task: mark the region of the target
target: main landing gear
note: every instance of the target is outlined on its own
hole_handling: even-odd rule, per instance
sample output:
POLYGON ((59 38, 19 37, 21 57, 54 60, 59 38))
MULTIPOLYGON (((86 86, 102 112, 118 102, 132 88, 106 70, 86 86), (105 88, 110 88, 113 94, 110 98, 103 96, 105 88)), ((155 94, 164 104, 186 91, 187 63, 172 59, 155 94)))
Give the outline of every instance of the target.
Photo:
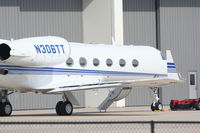
POLYGON ((153 103, 151 105, 151 110, 154 111, 163 111, 163 106, 159 99, 158 94, 158 88, 150 88, 151 94, 152 100, 153 98, 153 103))
POLYGON ((6 90, 1 90, 0 93, 0 116, 10 116, 12 112, 12 107, 7 97, 8 95, 8 91, 6 90))
POLYGON ((69 101, 67 97, 63 98, 64 100, 63 101, 59 101, 56 105, 56 111, 57 115, 59 115, 62 116, 60 115, 64 116, 71 115, 73 111, 73 106, 70 101, 69 101))

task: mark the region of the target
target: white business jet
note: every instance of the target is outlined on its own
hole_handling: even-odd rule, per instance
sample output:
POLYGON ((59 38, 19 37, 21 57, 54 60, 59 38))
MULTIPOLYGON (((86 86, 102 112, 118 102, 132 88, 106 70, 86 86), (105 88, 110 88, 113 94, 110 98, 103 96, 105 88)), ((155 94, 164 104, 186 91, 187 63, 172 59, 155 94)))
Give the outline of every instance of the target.
POLYGON ((63 101, 59 101, 56 106, 56 111, 57 115, 71 115, 73 111, 73 105, 78 105, 77 99, 73 96, 72 92, 84 90, 106 88, 114 88, 107 97, 98 107, 99 110, 105 110, 114 102, 126 97, 130 91, 132 87, 149 87, 152 93, 153 98, 153 102, 151 106, 151 110, 162 110, 163 106, 160 101, 158 95, 158 88, 162 86, 181 81, 172 58, 170 51, 166 51, 167 58, 158 50, 152 47, 146 46, 117 46, 100 44, 98 45, 69 42, 62 38, 51 36, 47 36, 43 37, 35 37, 9 41, 7 40, 0 40, 0 87, 5 89, 0 90, 0 116, 9 116, 12 112, 12 107, 7 97, 12 92, 32 92, 48 94, 55 94, 59 93, 63 94, 63 101))

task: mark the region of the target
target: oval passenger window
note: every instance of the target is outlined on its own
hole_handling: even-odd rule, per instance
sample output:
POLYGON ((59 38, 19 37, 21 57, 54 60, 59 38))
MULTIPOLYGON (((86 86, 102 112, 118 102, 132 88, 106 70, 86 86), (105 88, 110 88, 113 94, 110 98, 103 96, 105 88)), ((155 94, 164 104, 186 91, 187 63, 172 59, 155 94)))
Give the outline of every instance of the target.
POLYGON ((69 57, 66 62, 67 66, 72 66, 73 64, 74 63, 72 58, 70 57, 69 57))
POLYGON ((93 59, 93 64, 94 66, 98 66, 100 63, 98 59, 96 58, 93 59))
POLYGON ((79 62, 82 67, 86 66, 87 62, 85 58, 83 57, 82 56, 79 60, 79 62))
POLYGON ((126 65, 126 61, 124 59, 120 59, 119 61, 119 65, 122 67, 124 67, 126 65))
POLYGON ((112 66, 113 62, 111 59, 107 59, 106 62, 107 66, 110 66, 108 67, 112 66))
POLYGON ((132 63, 133 67, 137 67, 139 64, 138 60, 134 59, 133 58, 132 63))

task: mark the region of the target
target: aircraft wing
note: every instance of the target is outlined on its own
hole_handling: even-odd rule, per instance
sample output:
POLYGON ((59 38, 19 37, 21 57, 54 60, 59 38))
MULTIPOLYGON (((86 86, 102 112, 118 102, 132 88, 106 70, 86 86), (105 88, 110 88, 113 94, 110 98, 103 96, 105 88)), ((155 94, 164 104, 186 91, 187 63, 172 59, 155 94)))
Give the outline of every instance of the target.
POLYGON ((84 90, 95 89, 106 88, 123 87, 159 87, 170 84, 171 83, 181 82, 183 80, 177 80, 165 78, 153 78, 155 79, 151 79, 135 80, 130 80, 118 82, 112 82, 97 84, 87 84, 75 86, 63 86, 57 87, 47 92, 50 93, 55 93, 71 91, 75 91, 84 90))
POLYGON ((129 85, 127 86, 140 87, 161 87, 169 84, 178 82, 182 82, 184 80, 180 80, 165 78, 153 78, 155 79, 150 79, 138 80, 134 81, 130 82, 132 81, 128 81, 125 83, 124 81, 124 84, 129 85))
POLYGON ((112 83, 108 83, 94 84, 90 84, 75 86, 64 86, 57 88, 56 88, 52 90, 48 91, 48 93, 55 93, 60 92, 73 91, 86 90, 93 89, 97 88, 95 89, 104 88, 112 88, 123 85, 121 83, 113 82, 112 83))

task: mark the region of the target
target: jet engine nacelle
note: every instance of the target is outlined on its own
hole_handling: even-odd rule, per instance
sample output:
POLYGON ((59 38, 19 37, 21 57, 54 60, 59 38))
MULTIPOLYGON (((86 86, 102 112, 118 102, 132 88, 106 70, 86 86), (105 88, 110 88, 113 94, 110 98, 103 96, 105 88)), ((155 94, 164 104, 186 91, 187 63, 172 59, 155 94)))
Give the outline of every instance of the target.
POLYGON ((41 65, 46 66, 54 65, 62 63, 66 61, 70 54, 70 46, 68 42, 64 39, 59 37, 55 37, 50 36, 46 37, 38 37, 28 38, 11 41, 7 41, 0 44, 0 60, 8 64, 20 65, 31 66, 37 66, 41 65))

